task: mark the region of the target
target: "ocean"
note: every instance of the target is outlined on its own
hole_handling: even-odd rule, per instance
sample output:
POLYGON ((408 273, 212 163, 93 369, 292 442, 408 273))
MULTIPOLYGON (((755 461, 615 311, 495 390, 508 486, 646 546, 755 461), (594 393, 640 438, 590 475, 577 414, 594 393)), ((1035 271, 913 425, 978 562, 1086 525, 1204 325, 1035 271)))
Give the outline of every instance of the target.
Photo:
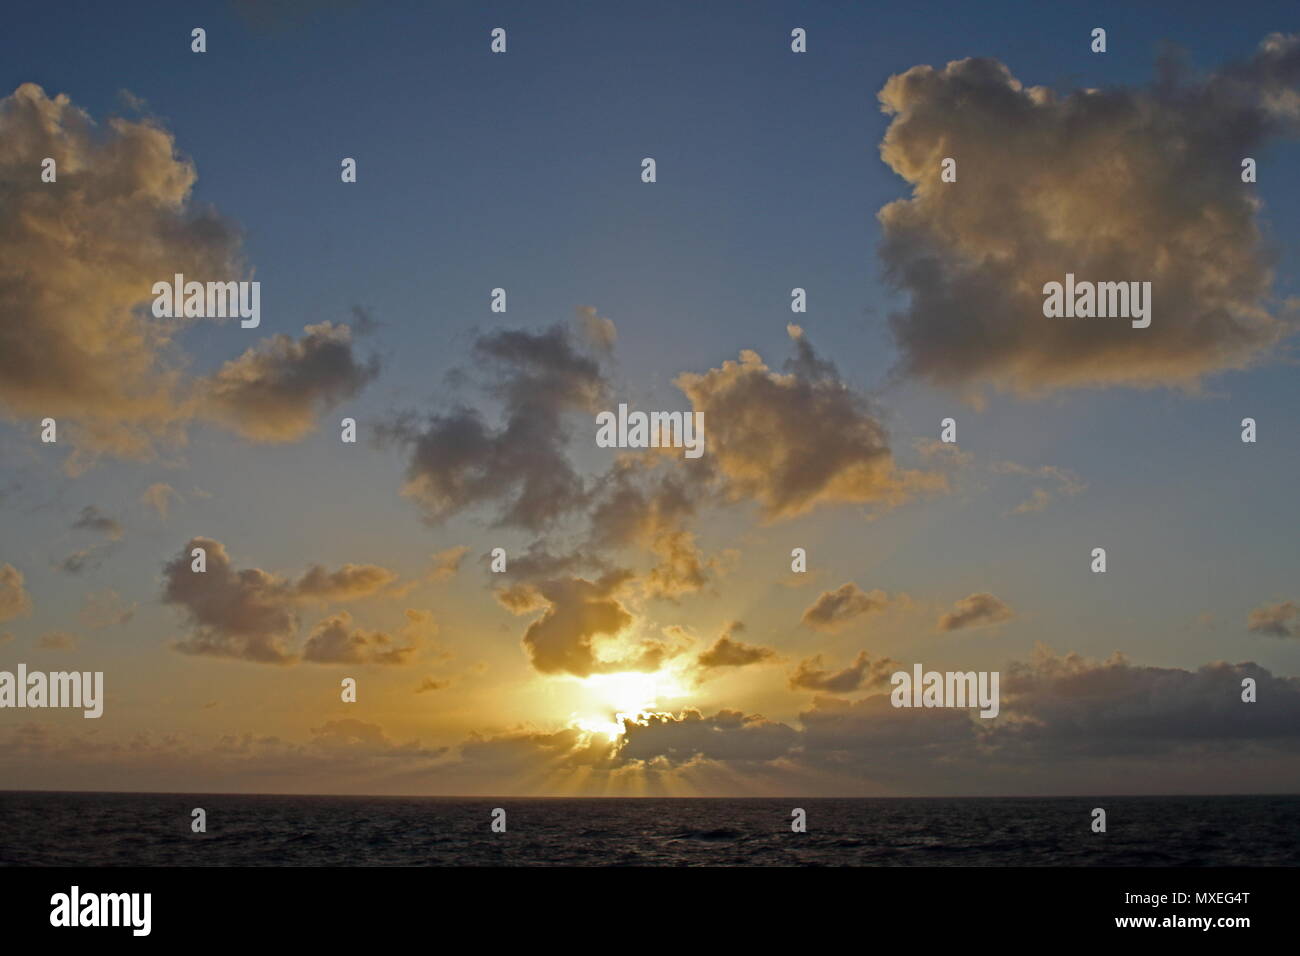
POLYGON ((1300 796, 818 799, 604 798, 568 799, 70 793, 0 792, 0 865, 17 866, 768 866, 1118 866, 1122 867, 1293 866, 1300 864, 1300 796), (1091 832, 1092 808, 1107 810, 1107 833, 1091 832), (207 833, 191 833, 191 810, 205 809, 207 833), (807 833, 791 832, 791 810, 806 810, 807 833), (506 833, 491 832, 492 811, 506 810, 506 833))

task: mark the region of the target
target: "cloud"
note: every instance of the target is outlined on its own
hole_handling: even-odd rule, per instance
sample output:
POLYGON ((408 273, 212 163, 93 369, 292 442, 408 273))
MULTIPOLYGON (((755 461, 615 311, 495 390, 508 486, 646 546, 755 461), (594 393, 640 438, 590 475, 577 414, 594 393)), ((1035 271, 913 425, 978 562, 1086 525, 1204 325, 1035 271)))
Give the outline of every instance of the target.
POLYGON ((415 693, 422 693, 444 689, 452 683, 448 680, 437 680, 430 676, 426 676, 416 688, 415 693))
POLYGON ((240 276, 237 232, 214 213, 189 203, 196 174, 193 164, 177 156, 172 136, 150 120, 110 119, 100 128, 64 94, 49 99, 41 88, 28 82, 0 101, 0 182, 4 182, 5 221, 0 231, 0 412, 14 419, 56 418, 64 435, 88 457, 103 451, 134 458, 149 457, 159 440, 177 438, 177 425, 191 414, 181 384, 181 360, 171 347, 172 334, 185 322, 154 320, 148 311, 153 283, 177 273, 207 277, 240 276), (36 174, 45 156, 57 160, 57 183, 43 183, 36 174))
MULTIPOLYGON (((1075 474, 1067 469, 1049 465, 1033 468, 1027 467, 1014 462, 1005 461, 993 464, 991 468, 995 473, 1021 475, 1037 480, 1055 483, 1056 491, 1062 495, 1071 496, 1081 493, 1088 486, 1075 474)), ((1022 502, 1013 509, 1009 514, 1024 514, 1044 511, 1054 497, 1046 488, 1039 486, 1032 488, 1030 498, 1022 502)))
POLYGON ((108 627, 125 625, 133 619, 137 604, 133 601, 129 606, 124 603, 121 597, 115 590, 108 589, 88 594, 83 597, 79 617, 83 624, 93 629, 100 629, 108 627))
POLYGON ((123 534, 123 528, 119 522, 103 514, 96 506, 88 505, 83 508, 71 526, 75 530, 90 530, 105 535, 111 540, 119 540, 123 534))
POLYGON ((354 359, 347 326, 309 325, 302 340, 278 334, 254 346, 206 380, 189 379, 186 358, 174 339, 189 323, 183 319, 159 320, 152 316, 153 285, 179 273, 198 281, 239 281, 245 274, 237 229, 213 211, 190 203, 197 172, 191 162, 176 155, 174 138, 153 119, 110 118, 102 130, 64 94, 51 98, 30 82, 0 101, 0 138, 7 146, 0 160, 6 215, 0 234, 0 413, 14 419, 57 419, 60 439, 74 447, 65 467, 75 475, 103 454, 144 460, 155 456, 160 445, 180 443, 195 416, 213 419, 258 442, 297 440, 311 430, 315 413, 353 395, 377 373, 377 363, 361 364, 354 359), (47 156, 57 160, 57 182, 47 184, 31 173, 47 156))
POLYGON ((1121 653, 1098 663, 1073 653, 1058 656, 1039 643, 1029 662, 1016 662, 1005 672, 1002 689, 1015 719, 1004 730, 1013 743, 1036 747, 1050 739, 1077 752, 1152 750, 1162 742, 1197 740, 1243 741, 1300 740, 1300 679, 1277 677, 1253 662, 1233 664, 1221 661, 1206 664, 1194 671, 1134 665, 1121 653), (1271 703, 1267 708, 1243 703, 1240 697, 1245 676, 1256 680, 1261 700, 1266 693, 1271 703))
POLYGON ((535 669, 542 673, 564 673, 583 678, 600 673, 657 670, 667 651, 662 643, 648 639, 637 642, 630 647, 619 647, 613 640, 633 624, 634 617, 619 600, 618 593, 632 578, 628 571, 611 571, 594 581, 578 577, 557 578, 498 590, 495 595, 505 607, 517 614, 543 612, 525 631, 523 644, 535 669), (612 657, 600 652, 612 650, 617 651, 612 657))
POLYGON ((397 579, 396 573, 388 569, 375 565, 349 563, 332 572, 318 564, 313 564, 294 584, 292 590, 297 597, 329 601, 350 600, 373 595, 397 579))
POLYGON ((29 615, 32 609, 31 598, 25 587, 24 574, 11 564, 0 565, 0 622, 29 615))
POLYGON ((305 645, 302 657, 306 661, 323 664, 364 664, 401 665, 409 663, 418 649, 416 645, 398 646, 392 636, 382 632, 368 632, 352 627, 352 616, 344 610, 317 623, 305 645))
POLYGON ((498 429, 485 424, 479 412, 466 406, 430 416, 422 427, 407 416, 381 429, 380 435, 405 447, 409 456, 403 493, 419 503, 430 521, 440 521, 473 506, 495 505, 497 525, 539 531, 586 502, 584 484, 563 452, 569 434, 565 419, 570 412, 594 411, 607 386, 596 360, 580 352, 565 326, 558 325, 537 333, 521 330, 503 330, 479 337, 474 346, 478 362, 491 370, 490 392, 504 403, 505 419, 498 429))
POLYGON ((883 111, 893 117, 880 148, 883 160, 912 186, 912 197, 887 204, 878 215, 884 234, 881 252, 888 280, 911 299, 890 321, 905 374, 972 392, 983 386, 1030 395, 1076 387, 1195 387, 1210 373, 1243 368, 1263 358, 1286 332, 1286 323, 1270 312, 1272 277, 1259 226, 1257 186, 1240 182, 1241 158, 1258 155, 1270 137, 1297 132, 1296 99, 1300 76, 1300 37, 1274 35, 1248 61, 1198 81, 1187 78, 1171 63, 1152 87, 1077 90, 1063 96, 1043 87, 1025 88, 1002 63, 988 59, 955 60, 942 69, 919 65, 889 78, 879 95, 883 111), (1043 284, 1063 282, 1070 272, 1080 281, 1151 281, 1153 305, 1151 327, 1136 330, 1124 319, 1044 318, 1043 284), (958 161, 958 182, 940 182, 940 164, 946 156, 958 161))
POLYGON ((159 482, 149 486, 141 495, 141 502, 153 508, 162 519, 167 519, 172 501, 182 501, 180 494, 168 484, 159 482))
POLYGON ((888 685, 890 676, 904 666, 900 662, 891 658, 880 658, 873 661, 866 651, 860 651, 851 665, 834 672, 825 671, 821 654, 801 661, 789 679, 789 688, 794 689, 820 690, 836 693, 848 693, 865 689, 876 689, 888 685))
POLYGON ((325 721, 299 743, 268 734, 232 733, 216 739, 146 730, 126 738, 115 738, 93 731, 59 735, 52 725, 28 721, 0 737, 0 775, 23 774, 23 779, 62 790, 74 789, 92 778, 108 789, 129 790, 138 785, 154 791, 181 791, 195 787, 208 793, 242 786, 245 792, 320 793, 392 791, 394 781, 420 780, 425 788, 441 777, 447 748, 422 746, 418 740, 397 742, 378 725, 350 718, 325 721))
POLYGON ((53 631, 40 636, 37 642, 38 647, 48 650, 72 650, 76 645, 76 637, 68 632, 53 631))
POLYGON ((724 761, 766 761, 782 756, 798 743, 799 732, 783 723, 770 721, 758 715, 746 715, 739 711, 723 710, 707 717, 697 710, 689 709, 679 714, 650 714, 637 721, 624 720, 625 739, 618 754, 620 761, 658 761, 671 765, 679 765, 701 758, 724 761))
POLYGON ((617 340, 617 330, 614 322, 607 318, 599 316, 595 307, 584 306, 577 309, 579 330, 585 340, 595 348, 606 353, 611 352, 617 340))
POLYGON ((702 669, 737 668, 774 659, 777 653, 769 648, 746 644, 732 638, 733 634, 743 630, 744 626, 740 621, 731 623, 711 646, 697 656, 697 663, 702 669))
POLYGON ((571 793, 576 771, 614 792, 665 794, 715 791, 731 780, 728 792, 744 794, 760 781, 769 795, 796 792, 810 783, 841 794, 1034 795, 1294 792, 1300 784, 1300 679, 1276 676, 1254 663, 1211 662, 1193 670, 1135 665, 1119 654, 1101 662, 1037 646, 1029 661, 1009 663, 1002 671, 1002 713, 992 721, 950 708, 893 708, 887 692, 852 700, 819 695, 793 725, 732 708, 647 715, 623 722, 624 735, 614 740, 572 726, 556 730, 517 728, 491 736, 474 732, 454 750, 397 742, 378 725, 355 719, 327 720, 302 743, 249 733, 226 735, 213 746, 199 746, 178 735, 143 733, 127 740, 83 733, 62 736, 51 726, 28 721, 0 735, 0 776, 19 774, 31 785, 53 790, 87 786, 164 790, 397 793, 517 793, 524 795, 571 793), (1241 683, 1248 676, 1258 684, 1259 704, 1241 702, 1241 683))
MULTIPOLYGON (((296 581, 255 568, 236 569, 221 541, 195 536, 163 569, 163 602, 180 607, 193 630, 189 636, 171 645, 183 653, 285 665, 297 662, 301 657, 291 646, 300 626, 299 607, 306 602, 348 600, 371 595, 396 578, 392 571, 372 565, 348 564, 333 572, 314 564, 296 581), (193 549, 202 547, 206 554, 206 572, 191 571, 193 549)), ((387 647, 387 636, 349 630, 350 617, 337 615, 318 624, 306 648, 310 660, 333 663, 336 656, 354 653, 375 663, 399 663, 407 659, 395 648, 387 647)))
POLYGON ((853 620, 866 614, 882 611, 889 606, 890 600, 886 592, 877 589, 867 593, 851 582, 846 582, 835 590, 822 592, 814 602, 803 612, 802 623, 812 629, 825 632, 836 632, 848 626, 853 620))
POLYGON ((376 357, 363 364, 354 356, 349 326, 325 322, 304 327, 304 336, 297 340, 282 334, 265 339, 222 367, 200 385, 205 412, 250 440, 264 444, 297 441, 312 431, 318 414, 356 396, 379 373, 379 363, 376 357))
POLYGON ((1245 778, 1235 792, 1291 792, 1300 776, 1300 679, 1277 677, 1254 663, 1211 662, 1195 670, 1135 666, 1118 653, 1105 661, 1091 661, 1073 653, 1058 655, 1038 644, 1029 662, 1013 662, 1002 670, 1000 717, 987 721, 966 710, 893 708, 887 692, 853 702, 822 696, 801 716, 803 757, 810 765, 866 774, 889 789, 942 794, 1070 793, 1106 791, 1115 793, 1224 792, 1224 782, 1240 774, 1245 778), (1240 701, 1243 678, 1253 677, 1268 708, 1240 701))
POLYGON ((1274 604, 1262 606, 1251 611, 1247 617, 1248 631, 1280 637, 1300 636, 1300 607, 1294 601, 1285 601, 1274 604))
POLYGON ((197 537, 190 540, 182 551, 164 567, 164 602, 181 606, 195 630, 188 638, 173 645, 174 649, 190 654, 230 657, 263 663, 289 664, 296 660, 287 643, 297 631, 299 622, 287 583, 281 578, 256 568, 239 570, 234 567, 223 544, 212 539, 197 537), (206 552, 206 572, 198 573, 191 571, 191 552, 198 546, 206 552))
POLYGON ((599 481, 593 495, 587 552, 594 553, 607 548, 637 546, 653 554, 658 561, 639 582, 649 596, 672 599, 701 590, 708 582, 717 562, 705 557, 696 546, 695 536, 686 526, 696 513, 696 502, 708 496, 704 471, 682 471, 678 459, 659 456, 645 459, 621 457, 599 481))
POLYGON ((753 350, 742 350, 739 362, 727 361, 703 374, 682 373, 675 381, 705 419, 706 455, 718 470, 727 498, 758 500, 766 520, 795 517, 823 504, 868 503, 895 505, 920 490, 940 490, 947 486, 941 475, 897 470, 885 430, 864 398, 846 387, 832 364, 818 357, 799 326, 788 327, 797 354, 785 364, 785 373, 773 372, 753 350))
POLYGON ((470 550, 468 546, 458 546, 439 552, 433 556, 434 566, 428 576, 430 581, 437 582, 455 576, 459 571, 462 560, 470 550))
POLYGON ((1013 610, 994 595, 986 592, 972 594, 956 602, 951 611, 942 615, 938 622, 938 630, 945 632, 974 627, 982 627, 1006 621, 1015 616, 1013 610))
POLYGON ((55 568, 70 574, 79 574, 88 569, 97 567, 102 560, 102 548, 90 547, 75 551, 59 561, 55 562, 55 568))

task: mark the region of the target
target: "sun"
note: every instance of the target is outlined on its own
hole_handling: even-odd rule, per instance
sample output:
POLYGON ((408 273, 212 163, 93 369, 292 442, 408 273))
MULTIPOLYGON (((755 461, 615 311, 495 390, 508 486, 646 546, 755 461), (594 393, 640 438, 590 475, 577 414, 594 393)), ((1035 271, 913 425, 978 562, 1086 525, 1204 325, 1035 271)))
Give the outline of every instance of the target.
POLYGON ((592 733, 600 733, 612 739, 624 733, 623 719, 635 719, 644 714, 653 713, 663 706, 661 702, 682 697, 686 692, 674 674, 665 671, 653 672, 626 672, 592 675, 579 681, 581 709, 574 714, 577 727, 592 733))

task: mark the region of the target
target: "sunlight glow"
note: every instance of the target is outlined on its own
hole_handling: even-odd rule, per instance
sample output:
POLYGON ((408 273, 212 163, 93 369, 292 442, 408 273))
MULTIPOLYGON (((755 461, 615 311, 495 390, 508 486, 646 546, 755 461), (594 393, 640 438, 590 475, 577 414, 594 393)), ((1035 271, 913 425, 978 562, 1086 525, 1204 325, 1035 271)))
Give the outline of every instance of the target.
POLYGON ((583 713, 575 714, 574 725, 589 733, 601 734, 613 740, 624 734, 624 720, 635 720, 645 714, 654 713, 659 709, 661 701, 679 698, 687 693, 675 674, 661 671, 652 673, 640 672, 627 672, 594 675, 579 681, 587 699, 583 713))

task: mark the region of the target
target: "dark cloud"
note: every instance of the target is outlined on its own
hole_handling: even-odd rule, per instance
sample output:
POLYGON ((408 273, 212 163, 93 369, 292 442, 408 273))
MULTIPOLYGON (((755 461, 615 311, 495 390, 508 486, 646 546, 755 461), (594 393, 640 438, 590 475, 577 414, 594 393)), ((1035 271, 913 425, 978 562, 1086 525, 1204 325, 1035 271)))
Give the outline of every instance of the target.
POLYGON ((313 565, 293 584, 293 591, 298 597, 329 601, 336 600, 348 600, 373 595, 397 579, 397 575, 390 570, 379 566, 349 563, 332 572, 317 563, 313 565))
POLYGON ((952 611, 943 614, 938 621, 938 629, 945 632, 974 627, 982 627, 1006 621, 1014 617, 1014 611, 997 597, 986 592, 972 594, 955 602, 952 611))
POLYGON ((96 506, 88 505, 83 508, 71 526, 75 530, 88 530, 105 535, 111 540, 119 540, 123 534, 123 529, 120 523, 114 519, 102 513, 96 506))
POLYGON ((101 564, 104 557, 104 549, 99 547, 88 547, 74 552, 53 564, 56 568, 66 573, 76 575, 88 570, 96 568, 101 564))
POLYGON ((305 645, 302 657, 305 661, 323 664, 365 664, 402 665, 410 662, 418 649, 414 644, 399 646, 392 636, 382 632, 367 632, 353 627, 351 615, 343 610, 317 623, 305 645))
MULTIPOLYGON (((301 656, 292 646, 300 626, 299 607, 306 602, 345 600, 371 595, 395 578, 393 573, 377 566, 349 564, 332 573, 316 564, 296 581, 255 568, 237 569, 221 541, 196 536, 163 569, 163 602, 181 607, 193 629, 188 637, 173 644, 174 649, 186 653, 285 665, 297 662, 301 656), (206 572, 192 572, 193 549, 202 547, 206 554, 206 572)), ((351 662, 404 663, 408 658, 406 649, 393 647, 391 637, 350 629, 350 616, 337 614, 316 626, 305 650, 306 659, 322 663, 351 662)))
POLYGON ((355 357, 349 327, 326 322, 305 327, 303 338, 295 340, 283 334, 265 339, 222 367, 200 385, 204 412, 252 441, 270 443, 297 441, 311 431, 319 414, 358 394, 380 371, 377 357, 363 363, 355 357))
POLYGON ((854 620, 866 614, 882 611, 889 606, 890 600, 885 591, 877 590, 863 592, 855 583, 847 582, 833 591, 825 591, 803 612, 802 621, 804 625, 819 631, 834 632, 845 628, 854 620))
POLYGON ((861 651, 851 664, 840 670, 832 672, 825 669, 821 654, 801 661, 789 679, 789 688, 825 691, 835 693, 849 693, 860 690, 872 690, 887 686, 891 675, 904 667, 900 662, 891 658, 872 659, 866 651, 861 651))
POLYGON ((409 453, 404 493, 416 500, 430 520, 441 520, 474 506, 495 505, 497 524, 539 531, 586 502, 584 484, 563 452, 569 435, 566 416, 573 412, 593 412, 607 385, 596 360, 580 352, 564 325, 542 331, 504 330, 481 336, 474 345, 477 358, 495 373, 488 389, 504 404, 505 420, 496 429, 485 422, 478 411, 467 407, 431 416, 422 427, 408 417, 386 427, 381 435, 406 447, 409 453))
POLYGON ((711 716, 705 716, 692 708, 678 715, 666 714, 644 715, 640 721, 625 720, 625 739, 617 754, 621 763, 635 760, 680 765, 701 758, 722 761, 765 761, 775 759, 785 754, 798 743, 799 733, 787 725, 731 710, 721 710, 711 716))
POLYGON ((697 663, 702 669, 737 668, 774 659, 777 653, 769 648, 747 644, 734 639, 732 635, 744 630, 742 622, 737 621, 731 623, 711 646, 697 656, 697 663))
POLYGON ((701 553, 687 524, 695 517, 698 502, 708 498, 706 469, 683 469, 678 459, 656 456, 644 459, 623 457, 601 478, 594 492, 587 550, 595 552, 608 548, 639 547, 658 559, 640 581, 647 595, 672 599, 701 590, 708 583, 715 563, 701 553))

